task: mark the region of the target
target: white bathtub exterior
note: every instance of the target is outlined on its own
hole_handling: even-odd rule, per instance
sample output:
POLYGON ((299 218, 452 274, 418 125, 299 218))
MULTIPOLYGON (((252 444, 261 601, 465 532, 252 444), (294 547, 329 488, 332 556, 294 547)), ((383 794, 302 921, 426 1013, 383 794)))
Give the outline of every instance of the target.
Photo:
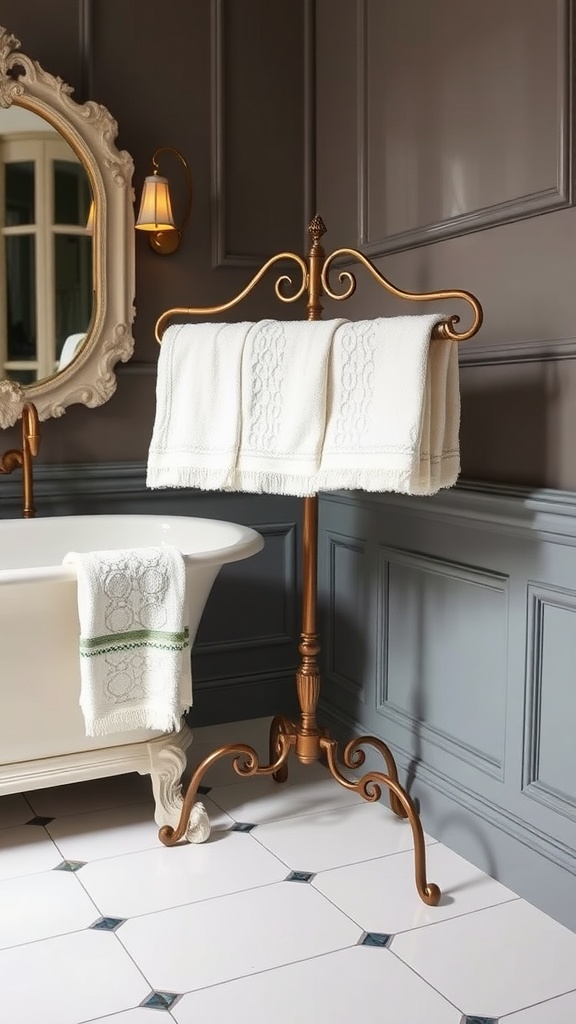
POLYGON ((100 738, 86 737, 79 701, 79 631, 75 567, 61 564, 68 551, 85 551, 168 544, 177 547, 184 555, 187 575, 190 637, 192 644, 208 596, 221 565, 254 555, 264 544, 259 534, 244 526, 219 521, 177 516, 103 515, 0 521, 0 794, 133 771, 151 774, 156 804, 156 819, 159 824, 174 824, 181 803, 180 778, 186 762, 185 751, 192 738, 185 724, 178 733, 164 734, 142 730, 100 738))

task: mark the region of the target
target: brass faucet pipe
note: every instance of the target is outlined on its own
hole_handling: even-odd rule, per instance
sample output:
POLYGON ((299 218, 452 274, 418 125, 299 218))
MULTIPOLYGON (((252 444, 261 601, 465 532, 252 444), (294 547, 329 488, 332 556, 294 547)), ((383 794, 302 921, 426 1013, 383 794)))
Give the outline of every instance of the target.
POLYGON ((17 468, 21 466, 23 471, 23 499, 22 514, 24 518, 34 518, 35 512, 33 493, 33 475, 32 460, 38 453, 40 441, 40 428, 37 410, 33 403, 25 403, 22 412, 22 449, 8 449, 0 459, 0 472, 10 474, 17 468))
POLYGON ((32 458, 38 454, 40 439, 40 430, 38 413, 34 403, 26 403, 23 408, 22 416, 23 490, 23 518, 34 518, 36 512, 34 504, 33 491, 33 479, 32 458))

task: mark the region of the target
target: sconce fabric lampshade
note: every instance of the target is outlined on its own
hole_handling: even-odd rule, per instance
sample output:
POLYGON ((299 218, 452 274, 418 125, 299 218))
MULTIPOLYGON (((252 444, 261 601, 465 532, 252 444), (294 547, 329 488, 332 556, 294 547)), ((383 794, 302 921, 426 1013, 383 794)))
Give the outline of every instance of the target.
POLYGON ((175 223, 172 211, 168 182, 167 178, 155 174, 145 178, 143 188, 139 213, 136 223, 136 228, 153 232, 170 230, 175 228, 175 223))

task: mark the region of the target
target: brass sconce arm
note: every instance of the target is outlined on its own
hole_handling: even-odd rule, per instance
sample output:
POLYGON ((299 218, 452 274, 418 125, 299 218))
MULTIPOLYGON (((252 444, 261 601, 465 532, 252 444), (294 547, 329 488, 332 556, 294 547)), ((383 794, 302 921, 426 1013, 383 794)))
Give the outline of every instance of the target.
POLYGON ((178 249, 183 232, 191 214, 193 185, 190 169, 183 155, 174 147, 159 147, 152 156, 153 174, 145 179, 143 188, 139 213, 135 228, 149 232, 149 242, 154 251, 163 255, 171 254, 178 249), (176 224, 173 216, 168 179, 158 174, 159 166, 158 156, 163 153, 170 153, 176 156, 184 168, 187 191, 185 210, 180 223, 176 224))
POLYGON ((34 518, 35 512, 33 493, 33 475, 32 458, 38 454, 40 439, 40 430, 38 413, 33 403, 27 403, 23 406, 22 417, 22 449, 8 449, 0 459, 0 473, 10 474, 17 468, 21 466, 23 470, 23 508, 22 513, 24 518, 34 518))

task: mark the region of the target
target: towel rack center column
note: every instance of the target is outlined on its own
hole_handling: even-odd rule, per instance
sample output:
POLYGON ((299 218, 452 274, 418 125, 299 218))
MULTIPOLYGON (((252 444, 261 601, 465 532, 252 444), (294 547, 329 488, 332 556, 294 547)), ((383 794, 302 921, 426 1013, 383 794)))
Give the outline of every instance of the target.
MULTIPOLYGON (((341 758, 342 765, 356 774, 367 758, 362 747, 371 747, 384 759, 386 771, 368 771, 359 778, 348 778, 340 769, 336 742, 317 723, 316 714, 320 691, 319 653, 320 647, 317 622, 318 502, 317 495, 304 497, 302 622, 299 648, 300 662, 296 675, 296 686, 301 718, 296 724, 281 713, 272 719, 269 738, 269 763, 261 764, 256 750, 248 744, 234 743, 219 747, 202 760, 193 774, 184 798, 180 820, 176 828, 165 826, 159 830, 159 839, 167 846, 175 845, 185 836, 192 839, 191 821, 199 786, 204 775, 216 761, 231 755, 235 772, 241 776, 271 776, 278 784, 287 780, 289 755, 293 750, 300 763, 309 764, 323 758, 332 777, 342 786, 370 802, 380 799, 383 785, 388 790, 390 807, 396 816, 407 819, 411 827, 414 845, 415 885, 420 898, 428 905, 437 905, 441 894, 437 885, 427 881, 423 828, 415 804, 400 783, 394 757, 386 744, 376 737, 362 736, 351 740, 344 748, 341 758)), ((276 280, 275 291, 280 302, 293 302, 306 295, 307 321, 321 320, 323 309, 321 298, 326 296, 335 301, 345 300, 353 294, 356 284, 354 275, 346 269, 337 274, 343 291, 335 292, 329 282, 330 269, 337 259, 355 260, 365 267, 378 284, 396 297, 416 302, 452 299, 464 300, 471 308, 474 315, 472 326, 458 332, 459 316, 453 315, 437 323, 431 337, 455 342, 464 341, 476 334, 482 322, 482 309, 476 298, 468 292, 458 290, 418 293, 402 291, 384 278, 370 260, 356 249, 339 248, 327 256, 320 240, 327 230, 321 218, 316 215, 309 226, 311 242, 306 260, 292 252, 280 252, 266 262, 242 291, 226 303, 211 307, 180 307, 168 310, 158 318, 155 337, 161 342, 163 329, 174 315, 206 316, 227 311, 240 303, 275 263, 292 262, 300 271, 303 279, 297 288, 289 275, 284 274, 276 280), (286 286, 293 290, 286 294, 286 286)))

